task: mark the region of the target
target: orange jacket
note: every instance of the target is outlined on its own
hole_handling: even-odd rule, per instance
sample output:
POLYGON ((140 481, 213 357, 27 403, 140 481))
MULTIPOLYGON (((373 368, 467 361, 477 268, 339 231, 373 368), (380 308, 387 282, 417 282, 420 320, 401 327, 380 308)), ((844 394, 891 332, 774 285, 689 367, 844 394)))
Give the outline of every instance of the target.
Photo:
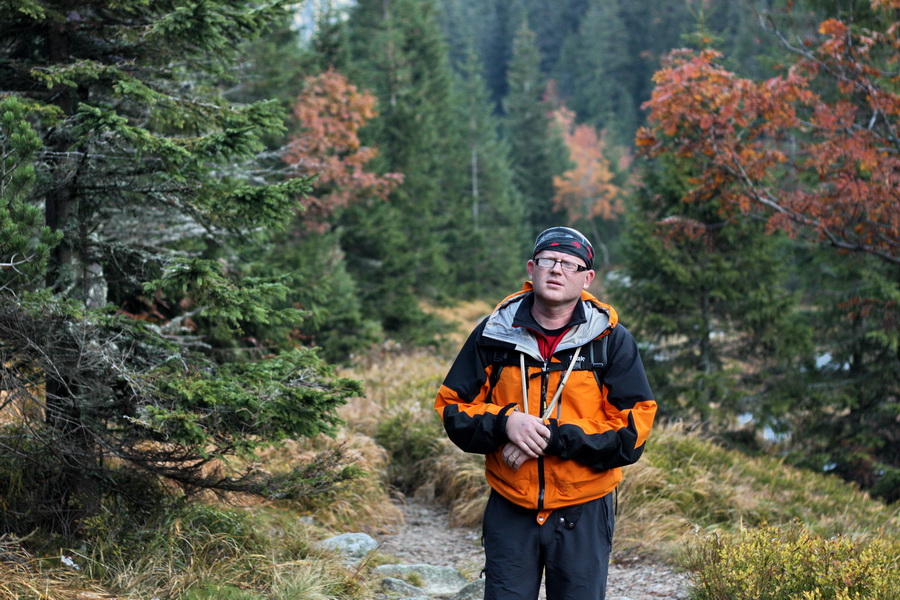
POLYGON ((540 357, 536 340, 529 329, 537 326, 530 314, 533 297, 530 281, 522 290, 504 299, 484 321, 473 331, 454 362, 437 395, 435 407, 451 440, 464 451, 485 454, 486 477, 491 487, 513 503, 540 511, 539 522, 544 522, 548 511, 597 499, 612 491, 622 478, 621 467, 639 460, 657 410, 635 341, 619 322, 615 310, 584 291, 568 329, 552 357, 540 357), (527 413, 540 416, 552 398, 577 348, 581 348, 576 369, 572 371, 554 411, 544 422, 552 432, 544 456, 526 462, 516 472, 502 461, 501 449, 508 440, 505 430, 509 410, 525 410, 519 354, 526 356, 527 413), (609 335, 602 390, 590 366, 590 341, 609 335), (506 356, 497 382, 491 387, 490 376, 498 366, 498 356, 506 356))

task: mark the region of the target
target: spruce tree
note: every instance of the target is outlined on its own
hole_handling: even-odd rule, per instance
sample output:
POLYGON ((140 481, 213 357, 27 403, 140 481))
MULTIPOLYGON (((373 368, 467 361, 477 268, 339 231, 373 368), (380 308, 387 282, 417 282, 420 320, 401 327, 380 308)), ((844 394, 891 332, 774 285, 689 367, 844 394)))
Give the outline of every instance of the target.
POLYGON ((296 15, 288 14, 265 35, 242 44, 239 79, 228 90, 228 98, 248 102, 273 98, 285 107, 287 130, 273 129, 265 139, 268 149, 263 156, 266 169, 284 171, 286 176, 317 176, 311 190, 299 203, 313 209, 298 210, 284 230, 269 234, 264 244, 252 239, 240 247, 241 264, 233 267, 240 275, 264 278, 278 277, 293 293, 278 306, 302 306, 305 317, 287 331, 282 325, 267 323, 244 324, 245 337, 253 340, 260 353, 287 349, 299 343, 317 347, 322 357, 329 361, 349 361, 351 356, 381 338, 378 321, 364 313, 358 285, 348 270, 337 232, 328 230, 327 214, 363 193, 359 188, 373 182, 361 157, 369 151, 359 147, 354 130, 347 127, 368 110, 345 97, 324 97, 323 88, 337 92, 345 87, 330 77, 347 66, 349 57, 341 14, 332 1, 320 5, 321 13, 304 15, 315 24, 315 38, 302 39, 295 26, 296 15), (297 102, 312 90, 319 95, 315 110, 308 106, 299 118, 297 102), (344 196, 337 202, 332 195, 339 189, 344 196), (317 123, 303 123, 304 119, 312 119, 317 123), (295 145, 302 138, 302 150, 295 145))
MULTIPOLYGON (((55 242, 42 273, 46 284, 13 280, 0 292, 0 361, 6 406, 14 407, 19 420, 4 420, 1 450, 4 530, 24 533, 40 526, 71 534, 127 481, 167 479, 187 490, 212 489, 285 496, 309 494, 347 476, 336 456, 319 463, 311 475, 303 463, 287 474, 230 468, 227 459, 285 439, 333 431, 338 422, 335 410, 359 386, 334 377, 312 350, 299 348, 260 360, 226 361, 211 343, 213 331, 244 345, 243 324, 258 322, 292 324, 301 314, 272 307, 291 292, 279 280, 241 279, 230 266, 241 260, 232 241, 251 234, 262 244, 266 230, 281 227, 294 212, 297 196, 310 190, 308 179, 283 180, 258 166, 263 137, 283 128, 284 114, 274 102, 231 103, 221 93, 233 84, 234 60, 242 42, 285 18, 290 2, 249 3, 223 0, 179 3, 0 2, 0 94, 21 98, 20 114, 38 137, 40 146, 24 167, 36 171, 32 187, 4 187, 2 205, 31 207, 11 213, 18 226, 31 227, 34 208, 43 209, 47 230, 31 234, 35 257, 55 242)), ((21 140, 4 127, 0 142, 21 140)))
POLYGON ((378 96, 378 114, 360 134, 365 144, 379 147, 376 171, 402 173, 404 181, 385 201, 376 199, 346 209, 339 222, 343 245, 352 274, 366 283, 362 290, 367 306, 390 333, 410 336, 427 322, 419 308, 419 298, 435 298, 443 294, 449 271, 449 250, 445 233, 458 219, 450 193, 458 187, 466 160, 459 124, 454 122, 450 66, 432 3, 413 0, 368 1, 358 2, 347 23, 351 60, 347 73, 356 84, 378 96))
POLYGON ((534 30, 542 57, 541 68, 542 72, 549 74, 553 72, 554 68, 561 60, 561 55, 565 46, 570 38, 578 32, 584 21, 590 4, 590 0, 559 0, 555 2, 547 2, 543 0, 525 0, 528 7, 528 20, 530 27, 534 30))
POLYGON ((494 8, 493 3, 469 0, 437 0, 438 23, 448 46, 448 54, 450 62, 454 69, 461 69, 466 64, 470 52, 473 46, 480 59, 481 45, 494 33, 490 31, 491 18, 494 8))
POLYGON ((802 287, 806 319, 814 333, 815 354, 807 355, 789 382, 758 409, 759 420, 785 436, 782 448, 790 461, 820 472, 830 472, 856 484, 889 502, 900 501, 900 407, 896 400, 900 394, 900 371, 897 367, 900 330, 896 325, 900 298, 900 269, 868 255, 838 255, 827 248, 810 248, 799 254, 800 277, 796 283, 802 287))
POLYGON ((509 92, 507 73, 513 52, 514 39, 520 23, 527 19, 526 8, 522 0, 489 0, 481 3, 483 8, 484 35, 480 38, 474 38, 480 43, 479 50, 484 65, 486 82, 498 110, 502 113, 503 107, 503 100, 509 92))
POLYGON ((15 96, 0 98, 0 195, 0 293, 7 290, 33 289, 37 280, 41 279, 49 259, 50 249, 59 242, 60 234, 43 225, 43 214, 40 208, 29 199, 36 183, 37 173, 36 159, 42 145, 41 139, 27 119, 29 112, 27 104, 15 96))
POLYGON ((732 425, 737 414, 756 413, 762 397, 777 391, 780 384, 790 380, 808 348, 810 333, 796 313, 797 298, 786 288, 785 255, 776 238, 764 234, 762 223, 741 221, 722 211, 715 198, 688 204, 681 200, 690 167, 674 161, 660 161, 643 172, 644 184, 634 197, 623 238, 623 268, 615 276, 611 292, 624 322, 648 348, 645 355, 654 391, 660 398, 668 398, 664 409, 672 416, 696 416, 721 425, 732 425))
POLYGON ((631 97, 635 98, 638 106, 649 98, 653 85, 653 75, 660 67, 662 58, 671 50, 683 46, 682 34, 695 30, 696 22, 693 10, 697 3, 687 3, 681 0, 658 0, 654 2, 624 2, 619 5, 621 17, 625 28, 629 33, 626 51, 633 61, 630 67, 630 76, 627 81, 623 81, 631 97))
POLYGON ((589 123, 599 130, 606 130, 612 143, 629 147, 638 123, 638 100, 631 95, 631 81, 636 60, 629 54, 629 33, 625 27, 618 0, 593 0, 577 32, 567 38, 562 55, 559 79, 562 94, 570 99, 568 103, 578 116, 579 122, 589 123))
POLYGON ((532 237, 548 226, 553 226, 559 218, 552 210, 552 200, 554 195, 553 178, 568 169, 567 153, 562 140, 562 135, 552 127, 551 108, 544 100, 546 81, 539 68, 540 58, 534 34, 524 20, 516 36, 512 58, 507 76, 509 92, 504 101, 505 117, 503 123, 503 130, 509 146, 514 170, 514 184, 522 196, 532 237))
POLYGON ((465 127, 465 142, 468 149, 468 168, 463 171, 456 189, 458 207, 452 211, 458 215, 455 226, 448 230, 452 275, 457 294, 463 297, 491 298, 510 291, 511 287, 519 284, 524 276, 524 262, 530 240, 520 196, 514 187, 508 147, 499 136, 498 121, 493 112, 493 105, 480 70, 480 63, 472 47, 456 86, 458 96, 456 121, 465 127))

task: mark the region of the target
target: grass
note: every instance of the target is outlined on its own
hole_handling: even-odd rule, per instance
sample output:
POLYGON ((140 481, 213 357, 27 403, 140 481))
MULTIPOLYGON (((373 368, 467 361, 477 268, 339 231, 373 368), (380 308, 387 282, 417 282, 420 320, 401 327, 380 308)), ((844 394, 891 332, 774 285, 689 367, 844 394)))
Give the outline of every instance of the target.
MULTIPOLYGON (((36 558, 22 548, 16 540, 3 535, 0 539, 0 599, 50 598, 64 600, 74 599, 81 593, 103 594, 103 587, 98 583, 86 581, 74 574, 61 569, 46 569, 42 567, 43 559, 36 558)), ((103 598, 100 594, 96 598, 103 598)))
POLYGON ((334 438, 323 436, 301 441, 289 441, 281 448, 269 450, 260 454, 268 465, 277 470, 280 465, 286 465, 338 446, 342 448, 361 470, 361 477, 344 484, 335 491, 304 500, 268 504, 306 516, 326 530, 339 531, 359 531, 375 534, 395 526, 402 521, 402 513, 390 500, 389 485, 387 473, 390 466, 390 454, 372 438, 355 431, 351 428, 345 428, 334 438))
MULTIPOLYGON (((19 540, 0 538, 0 600, 38 599, 59 600, 96 598, 274 600, 354 600, 371 597, 367 566, 348 570, 334 555, 316 550, 315 541, 346 531, 365 531, 375 534, 397 525, 403 517, 391 500, 409 494, 449 506, 453 525, 477 526, 487 496, 482 457, 463 453, 447 440, 432 406, 435 393, 464 335, 491 307, 473 302, 454 312, 444 308, 441 316, 460 325, 444 349, 404 349, 392 344, 359 358, 352 370, 340 374, 363 380, 367 393, 340 409, 346 425, 337 437, 292 441, 263 455, 266 465, 273 469, 339 445, 358 463, 363 475, 333 493, 303 502, 261 502, 232 497, 229 504, 208 501, 180 504, 139 525, 113 509, 92 522, 93 536, 78 550, 61 549, 79 568, 64 565, 59 550, 32 557, 19 540)), ((777 458, 753 457, 723 448, 686 423, 657 424, 640 462, 627 468, 619 494, 614 559, 641 556, 683 566, 694 574, 696 600, 742 597, 723 585, 744 573, 756 574, 764 563, 794 556, 811 570, 831 574, 827 553, 839 551, 856 558, 851 570, 887 579, 897 566, 878 558, 878 551, 898 549, 898 507, 884 505, 839 479, 790 468, 777 458), (768 546, 753 535, 766 531, 768 546)), ((818 593, 797 598, 840 600, 846 596, 818 593)), ((877 592, 891 599, 896 587, 877 592)), ((798 575, 781 586, 787 591, 798 575)), ((372 565, 390 557, 374 557, 372 565)))
POLYGON ((799 521, 813 533, 823 536, 845 535, 854 537, 897 536, 900 530, 897 507, 889 507, 834 476, 817 474, 791 467, 774 457, 750 457, 735 450, 724 449, 683 423, 656 426, 641 461, 626 468, 619 499, 620 515, 617 527, 617 547, 624 552, 652 553, 671 560, 688 540, 700 533, 732 533, 766 524, 789 526, 799 521))

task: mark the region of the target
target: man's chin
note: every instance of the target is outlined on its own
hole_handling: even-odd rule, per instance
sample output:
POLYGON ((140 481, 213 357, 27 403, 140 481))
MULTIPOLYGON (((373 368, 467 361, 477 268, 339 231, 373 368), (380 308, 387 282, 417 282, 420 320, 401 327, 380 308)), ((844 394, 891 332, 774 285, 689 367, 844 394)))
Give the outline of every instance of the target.
POLYGON ((545 290, 544 293, 538 294, 535 296, 538 301, 548 306, 563 305, 572 303, 580 297, 569 297, 562 288, 545 290))

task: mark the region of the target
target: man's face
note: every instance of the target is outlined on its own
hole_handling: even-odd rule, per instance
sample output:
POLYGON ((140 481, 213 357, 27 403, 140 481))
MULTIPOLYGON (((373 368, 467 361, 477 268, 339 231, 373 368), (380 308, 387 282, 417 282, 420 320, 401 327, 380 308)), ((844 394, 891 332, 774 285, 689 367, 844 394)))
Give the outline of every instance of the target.
POLYGON ((548 306, 554 306, 572 304, 580 298, 581 291, 587 288, 596 273, 592 270, 570 272, 563 269, 560 262, 555 262, 551 268, 539 267, 536 261, 540 259, 549 259, 574 264, 582 267, 586 266, 582 259, 566 253, 544 250, 527 263, 527 269, 534 286, 536 300, 548 306))

